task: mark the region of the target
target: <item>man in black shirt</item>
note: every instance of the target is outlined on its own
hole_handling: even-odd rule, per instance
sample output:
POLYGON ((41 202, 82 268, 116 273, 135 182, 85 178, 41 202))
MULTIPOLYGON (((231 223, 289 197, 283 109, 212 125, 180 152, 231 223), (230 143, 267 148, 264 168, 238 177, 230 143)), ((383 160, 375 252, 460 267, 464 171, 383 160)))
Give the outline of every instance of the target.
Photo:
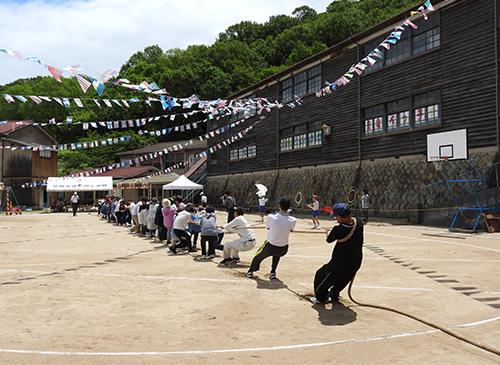
POLYGON ((343 203, 334 205, 332 214, 339 224, 332 229, 326 232, 327 236, 326 241, 329 243, 337 241, 332 254, 332 259, 318 270, 315 275, 314 284, 315 297, 311 298, 311 301, 316 304, 334 301, 338 301, 339 294, 348 284, 354 277, 361 265, 362 261, 362 249, 364 238, 362 219, 351 217, 350 207, 343 203))
POLYGON ((224 194, 224 205, 226 205, 228 213, 227 223, 230 223, 234 218, 234 212, 236 205, 234 197, 231 196, 229 191, 226 191, 224 194))

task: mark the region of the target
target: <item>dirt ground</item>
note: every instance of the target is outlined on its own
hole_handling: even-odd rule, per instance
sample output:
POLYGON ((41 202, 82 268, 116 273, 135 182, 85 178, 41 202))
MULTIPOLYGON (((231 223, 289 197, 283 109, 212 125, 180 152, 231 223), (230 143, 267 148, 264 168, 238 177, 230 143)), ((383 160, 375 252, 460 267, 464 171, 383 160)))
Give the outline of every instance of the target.
MULTIPOLYGON (((310 219, 298 219, 297 229, 307 233, 292 233, 289 252, 280 262, 277 281, 269 281, 270 258, 265 260, 255 279, 248 279, 244 275, 254 252, 264 241, 266 232, 256 215, 246 215, 254 227, 258 242, 255 250, 241 253, 242 263, 228 267, 219 267, 220 256, 210 260, 202 260, 199 253, 171 255, 163 245, 145 238, 127 233, 128 229, 104 222, 96 214, 80 213, 75 217, 68 213, 24 213, 19 216, 0 215, 0 364, 304 364, 487 364, 500 363, 500 356, 468 344, 417 321, 389 311, 357 305, 350 301, 346 290, 342 292, 340 302, 333 305, 314 305, 303 297, 312 295, 312 283, 315 271, 328 261, 334 246, 326 243, 324 233, 312 230, 310 219)), ((394 224, 372 221, 365 226, 364 262, 353 284, 352 295, 356 301, 395 308, 434 323, 500 351, 500 233, 466 234, 422 226, 394 224)), ((324 218, 321 222, 323 226, 333 226, 333 220, 324 218)), ((220 221, 225 221, 225 213, 219 211, 220 221)), ((236 235, 227 234, 224 241, 230 240, 236 235)))

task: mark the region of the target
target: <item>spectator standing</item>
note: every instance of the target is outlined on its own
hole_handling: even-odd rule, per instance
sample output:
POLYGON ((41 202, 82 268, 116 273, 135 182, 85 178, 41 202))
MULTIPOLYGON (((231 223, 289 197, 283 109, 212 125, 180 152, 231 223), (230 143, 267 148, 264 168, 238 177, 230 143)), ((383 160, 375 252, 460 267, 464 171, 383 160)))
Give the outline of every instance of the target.
POLYGON ((73 216, 77 216, 76 215, 78 209, 80 198, 77 193, 78 192, 74 192, 70 199, 73 213, 73 216))
POLYGON ((158 227, 155 222, 156 214, 157 210, 159 206, 157 198, 152 198, 148 214, 146 218, 147 224, 148 234, 151 238, 155 238, 156 234, 156 231, 158 227))
POLYGON ((367 189, 363 189, 362 192, 362 193, 359 197, 359 198, 361 202, 361 206, 363 213, 364 217, 363 221, 366 223, 368 221, 370 204, 370 197, 367 189))
POLYGON ((227 223, 230 223, 234 218, 234 210, 236 206, 236 203, 234 197, 233 198, 228 190, 224 194, 224 198, 223 202, 225 206, 226 204, 228 214, 227 221, 227 223))

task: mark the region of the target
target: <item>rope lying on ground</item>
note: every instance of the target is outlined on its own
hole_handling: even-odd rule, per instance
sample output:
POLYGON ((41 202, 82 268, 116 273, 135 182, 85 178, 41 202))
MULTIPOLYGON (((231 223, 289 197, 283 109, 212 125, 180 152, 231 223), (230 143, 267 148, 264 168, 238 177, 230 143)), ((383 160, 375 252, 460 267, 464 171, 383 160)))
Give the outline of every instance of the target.
POLYGON ((463 336, 449 330, 441 326, 434 323, 430 322, 408 313, 395 309, 383 306, 365 303, 358 302, 353 298, 351 293, 353 284, 355 277, 350 281, 348 288, 348 295, 350 300, 354 303, 360 306, 368 307, 390 311, 410 318, 422 323, 431 327, 439 330, 455 338, 487 351, 500 356, 500 350, 494 348, 463 336))
MULTIPOLYGON (((321 234, 325 234, 326 230, 331 228, 322 228, 318 230, 313 230, 311 229, 310 231, 306 230, 294 230, 290 232, 292 233, 304 233, 321 234)), ((264 226, 254 226, 244 227, 236 226, 238 227, 233 227, 230 229, 266 229, 266 227, 264 226)))

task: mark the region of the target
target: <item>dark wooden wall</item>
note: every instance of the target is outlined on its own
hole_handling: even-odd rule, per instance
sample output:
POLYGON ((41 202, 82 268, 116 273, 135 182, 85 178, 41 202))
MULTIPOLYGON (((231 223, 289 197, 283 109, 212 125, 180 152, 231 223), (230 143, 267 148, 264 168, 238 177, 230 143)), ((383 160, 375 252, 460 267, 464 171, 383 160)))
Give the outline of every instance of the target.
MULTIPOLYGON (((330 95, 318 98, 313 93, 303 97, 303 105, 291 109, 286 106, 279 110, 275 109, 270 113, 264 112, 265 118, 244 138, 254 138, 257 142, 257 157, 243 160, 229 162, 228 150, 235 147, 230 145, 217 151, 217 164, 209 164, 209 175, 229 174, 327 164, 341 162, 419 154, 426 155, 426 134, 468 128, 469 148, 496 146, 497 134, 495 60, 495 40, 494 3, 490 0, 469 1, 458 1, 438 11, 437 15, 440 19, 440 46, 420 54, 364 74, 360 78, 356 75, 348 85, 340 87, 330 95), (441 90, 441 124, 420 129, 371 137, 362 137, 363 119, 361 112, 363 108, 423 93, 430 90, 441 90), (316 120, 332 126, 332 134, 324 137, 322 146, 277 153, 279 146, 278 130, 316 120)), ((333 82, 363 57, 363 45, 351 49, 335 50, 339 54, 322 63, 322 80, 333 82)), ((209 139, 209 146, 215 145, 253 123, 259 116, 251 118, 217 138, 209 139)), ((256 96, 276 100, 277 83, 255 92, 256 96)), ((230 122, 226 118, 218 122, 219 127, 230 122)))

